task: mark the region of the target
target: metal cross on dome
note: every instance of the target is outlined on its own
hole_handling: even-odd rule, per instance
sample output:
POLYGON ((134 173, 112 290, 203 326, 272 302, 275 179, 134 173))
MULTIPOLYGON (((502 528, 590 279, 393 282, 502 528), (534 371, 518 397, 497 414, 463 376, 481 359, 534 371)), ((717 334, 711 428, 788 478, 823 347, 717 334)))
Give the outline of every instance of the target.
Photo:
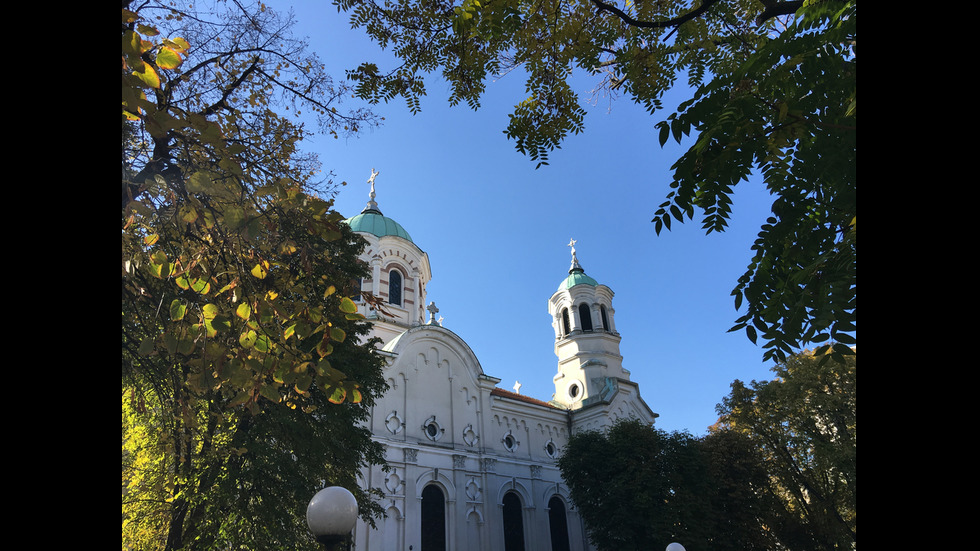
POLYGON ((376 176, 380 174, 380 171, 377 171, 372 167, 370 177, 367 182, 371 185, 369 196, 369 200, 367 206, 368 209, 373 209, 377 210, 378 208, 377 204, 375 200, 376 195, 375 190, 375 180, 376 176))
POLYGON ((370 197, 375 198, 375 177, 381 173, 372 168, 370 177, 368 181, 371 185, 370 197))
POLYGON ((577 240, 571 239, 567 246, 571 247, 572 261, 571 269, 581 269, 581 268, 577 259, 576 251, 575 246, 577 240))

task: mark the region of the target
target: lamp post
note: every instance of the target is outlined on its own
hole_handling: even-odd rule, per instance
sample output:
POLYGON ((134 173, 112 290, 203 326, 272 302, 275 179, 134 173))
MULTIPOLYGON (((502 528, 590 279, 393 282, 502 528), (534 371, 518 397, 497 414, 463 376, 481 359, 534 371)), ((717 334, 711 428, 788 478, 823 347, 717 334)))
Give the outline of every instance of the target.
POLYGON ((357 520, 358 506, 353 494, 345 488, 337 486, 331 486, 318 491, 311 500, 307 509, 307 516, 308 526, 318 542, 322 544, 330 551, 341 551, 357 520))

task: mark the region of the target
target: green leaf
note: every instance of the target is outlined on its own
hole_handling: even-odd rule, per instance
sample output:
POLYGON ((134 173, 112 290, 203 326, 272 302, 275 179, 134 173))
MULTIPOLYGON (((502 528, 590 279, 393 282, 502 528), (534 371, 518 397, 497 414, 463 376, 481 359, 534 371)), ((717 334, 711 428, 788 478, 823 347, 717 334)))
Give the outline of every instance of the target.
POLYGON ((137 353, 141 356, 149 356, 155 349, 155 339, 152 337, 145 337, 141 342, 137 353))
POLYGON ((157 55, 156 62, 161 69, 172 70, 180 66, 183 60, 179 53, 169 47, 164 46, 160 48, 157 55))
POLYGON ((271 351, 273 347, 273 344, 271 340, 268 336, 264 334, 260 334, 256 339, 254 348, 260 352, 267 353, 271 351))
POLYGON ((210 289, 210 283, 207 278, 201 277, 203 278, 196 278, 190 282, 189 288, 200 294, 204 295, 208 293, 210 289))
POLYGON ((137 68, 133 71, 133 75, 140 79, 145 85, 151 88, 158 89, 161 87, 161 80, 155 69, 147 63, 142 63, 141 67, 137 68))
POLYGON ((170 305, 170 316, 172 321, 179 321, 183 319, 186 313, 187 309, 183 302, 178 299, 174 299, 170 305))
POLYGON ((251 308, 249 304, 245 303, 240 304, 236 310, 236 315, 240 318, 244 320, 248 320, 251 315, 251 308))
POLYGON ((259 387, 259 393, 265 398, 277 404, 281 399, 279 393, 279 389, 277 385, 268 384, 264 384, 259 387))
POLYGON ((334 387, 328 387, 326 390, 328 394, 328 401, 334 404, 339 404, 343 403, 346 397, 347 393, 346 389, 341 386, 334 387))
POLYGON ((210 191, 212 186, 212 181, 209 175, 203 172, 196 172, 187 179, 185 184, 187 191, 193 193, 205 193, 210 191))
POLYGON ((342 297, 340 305, 340 310, 345 313, 350 314, 357 312, 357 307, 355 303, 351 299, 347 297, 342 297))
POLYGON ((227 206, 224 211, 224 221, 228 228, 232 230, 238 230, 244 227, 247 221, 247 217, 244 209, 236 206, 227 206))
POLYGON ((253 330, 249 330, 242 333, 239 339, 239 343, 243 348, 248 349, 252 348, 255 344, 258 334, 253 330))
POLYGON ((207 303, 202 308, 202 312, 205 319, 213 319, 220 314, 220 309, 216 304, 207 303))

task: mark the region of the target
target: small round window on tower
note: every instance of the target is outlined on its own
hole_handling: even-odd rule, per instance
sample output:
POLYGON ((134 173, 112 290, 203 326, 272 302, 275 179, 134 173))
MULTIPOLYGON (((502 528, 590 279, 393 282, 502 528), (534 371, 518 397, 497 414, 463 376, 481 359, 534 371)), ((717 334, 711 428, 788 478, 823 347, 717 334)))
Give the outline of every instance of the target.
POLYGON ((580 396, 581 392, 581 388, 578 382, 573 382, 575 383, 570 384, 568 388, 568 394, 569 398, 573 400, 577 400, 580 396))

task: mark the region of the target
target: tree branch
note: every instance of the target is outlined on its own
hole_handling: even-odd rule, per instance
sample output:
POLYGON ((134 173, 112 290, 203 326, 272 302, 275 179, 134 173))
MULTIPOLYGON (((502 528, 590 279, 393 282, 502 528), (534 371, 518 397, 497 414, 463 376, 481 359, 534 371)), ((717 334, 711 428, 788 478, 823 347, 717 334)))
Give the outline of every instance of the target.
POLYGON ((791 0, 787 1, 769 0, 759 0, 766 8, 756 18, 756 24, 761 24, 769 19, 780 16, 794 14, 803 4, 803 0, 791 0))
POLYGON ((719 0, 704 0, 701 6, 679 17, 667 20, 659 21, 642 21, 634 19, 618 8, 601 0, 591 0, 593 4, 599 8, 599 11, 608 11, 614 14, 629 25, 644 28, 663 28, 676 27, 705 13, 712 5, 716 4, 719 0))
MULTIPOLYGON (((679 17, 661 21, 641 21, 633 18, 618 8, 601 0, 590 0, 601 11, 608 11, 614 14, 629 25, 644 28, 675 28, 686 22, 698 17, 705 13, 711 7, 720 0, 704 0, 701 6, 679 17)), ((770 19, 781 16, 794 14, 803 4, 803 0, 759 0, 765 8, 756 19, 756 24, 761 24, 770 19)))

